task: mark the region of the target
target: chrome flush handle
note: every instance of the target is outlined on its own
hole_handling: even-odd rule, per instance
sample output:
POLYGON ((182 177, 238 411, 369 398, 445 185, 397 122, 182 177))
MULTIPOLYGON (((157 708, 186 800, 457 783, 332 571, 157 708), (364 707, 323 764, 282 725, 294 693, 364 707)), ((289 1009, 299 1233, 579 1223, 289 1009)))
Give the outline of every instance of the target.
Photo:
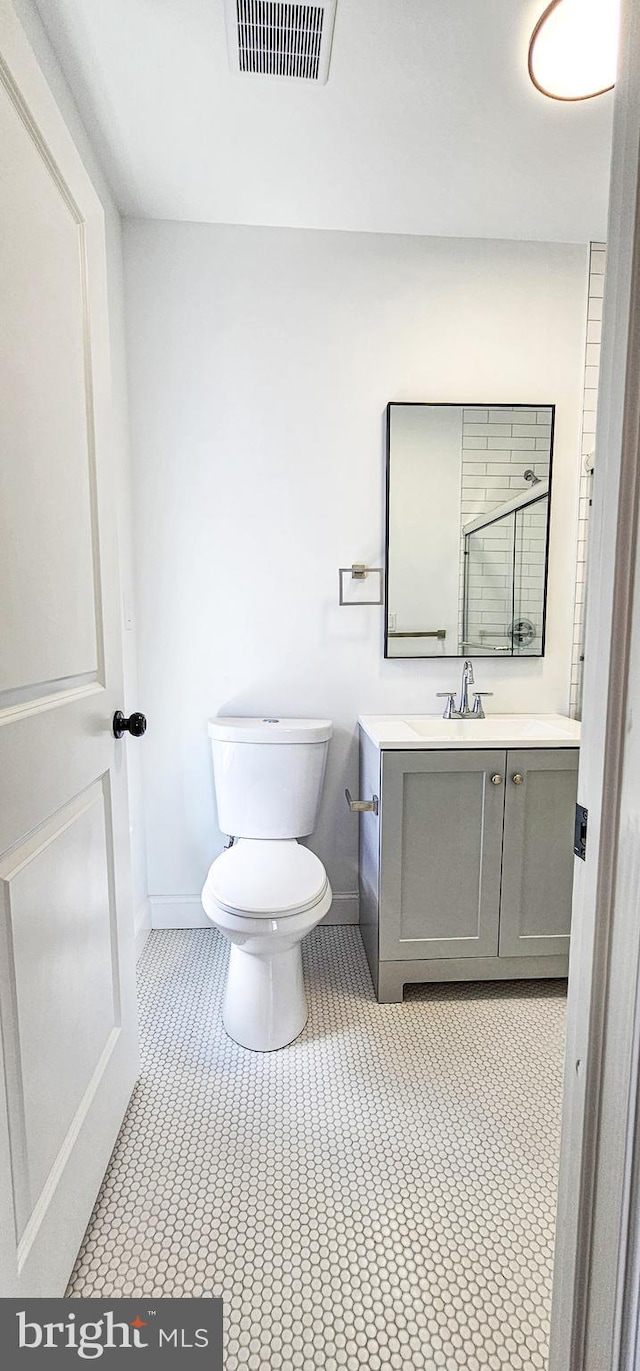
POLYGON ((372 812, 377 815, 379 810, 379 803, 378 796, 374 795, 371 800, 354 800, 348 788, 345 788, 345 795, 349 809, 353 812, 372 812))

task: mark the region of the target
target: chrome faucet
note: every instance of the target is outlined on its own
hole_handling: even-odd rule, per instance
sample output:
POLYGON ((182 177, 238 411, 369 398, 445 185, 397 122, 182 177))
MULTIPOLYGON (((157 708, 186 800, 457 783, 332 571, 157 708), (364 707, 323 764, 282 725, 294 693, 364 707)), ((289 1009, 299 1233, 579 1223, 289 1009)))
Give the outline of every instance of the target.
POLYGON ((469 686, 474 684, 474 675, 472 661, 465 659, 463 666, 459 705, 455 708, 455 692, 438 692, 438 697, 446 697, 446 703, 443 715, 444 719, 484 719, 485 715, 482 703, 483 698, 493 693, 491 692, 474 692, 474 701, 473 706, 469 708, 469 686))

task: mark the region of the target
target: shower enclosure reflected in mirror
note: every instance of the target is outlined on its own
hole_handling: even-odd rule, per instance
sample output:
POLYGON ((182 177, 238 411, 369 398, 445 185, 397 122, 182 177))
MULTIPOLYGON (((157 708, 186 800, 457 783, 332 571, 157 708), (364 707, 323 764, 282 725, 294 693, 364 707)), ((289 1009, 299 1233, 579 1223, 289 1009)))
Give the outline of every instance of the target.
POLYGON ((549 524, 555 406, 547 404, 470 405, 391 402, 387 408, 387 481, 385 657, 512 656, 544 656, 549 524))

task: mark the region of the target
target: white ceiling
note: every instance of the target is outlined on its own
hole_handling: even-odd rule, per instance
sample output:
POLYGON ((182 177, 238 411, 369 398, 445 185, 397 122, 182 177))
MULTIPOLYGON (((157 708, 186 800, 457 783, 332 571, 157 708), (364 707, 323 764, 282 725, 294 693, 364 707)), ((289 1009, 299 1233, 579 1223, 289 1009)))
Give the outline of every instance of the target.
POLYGON ((531 87, 526 68, 528 37, 547 0, 338 0, 331 69, 325 87, 232 75, 227 62, 223 0, 35 0, 120 205, 125 214, 157 218, 419 234, 580 241, 605 237, 612 95, 574 105, 548 101, 531 87))

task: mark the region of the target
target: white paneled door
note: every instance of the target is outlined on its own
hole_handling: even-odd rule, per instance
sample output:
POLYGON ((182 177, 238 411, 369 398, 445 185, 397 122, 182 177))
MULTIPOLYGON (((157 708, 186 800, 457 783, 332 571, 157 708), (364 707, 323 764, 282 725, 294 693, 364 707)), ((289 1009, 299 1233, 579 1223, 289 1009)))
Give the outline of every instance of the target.
POLYGON ((124 744, 113 739, 110 719, 123 702, 113 462, 110 439, 110 379, 104 222, 100 202, 8 0, 0 0, 0 1009, 3 1079, 0 1083, 0 1296, 55 1296, 63 1292, 136 1077, 137 1049, 128 859, 128 826, 124 744))

